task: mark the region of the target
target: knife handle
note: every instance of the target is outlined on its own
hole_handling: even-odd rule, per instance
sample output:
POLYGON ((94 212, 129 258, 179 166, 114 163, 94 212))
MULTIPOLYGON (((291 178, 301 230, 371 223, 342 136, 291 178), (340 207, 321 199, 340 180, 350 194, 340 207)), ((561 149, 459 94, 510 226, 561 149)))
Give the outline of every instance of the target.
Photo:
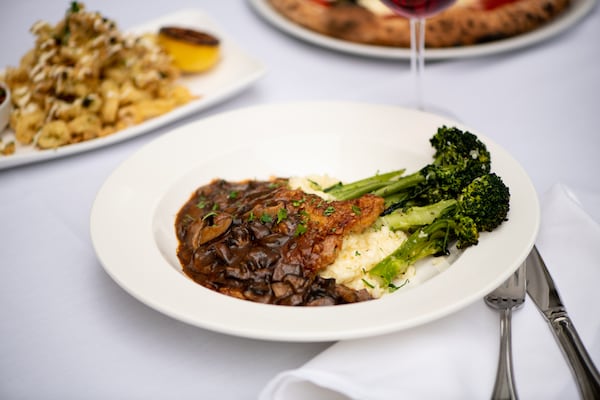
POLYGON ((586 350, 571 320, 566 314, 557 317, 550 322, 551 327, 554 334, 559 343, 562 350, 568 361, 578 386, 582 398, 586 400, 590 399, 600 399, 600 375, 593 362, 586 350))

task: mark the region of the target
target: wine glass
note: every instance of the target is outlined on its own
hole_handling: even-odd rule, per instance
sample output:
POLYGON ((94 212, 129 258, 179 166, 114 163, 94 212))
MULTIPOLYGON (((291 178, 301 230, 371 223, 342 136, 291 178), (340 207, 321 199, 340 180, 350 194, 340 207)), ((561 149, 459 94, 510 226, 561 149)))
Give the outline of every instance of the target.
POLYGON ((408 18, 410 22, 411 64, 411 73, 415 83, 416 107, 420 110, 425 110, 422 89, 422 83, 424 71, 425 26, 426 18, 430 17, 438 13, 451 6, 457 0, 381 0, 385 5, 398 15, 408 18))

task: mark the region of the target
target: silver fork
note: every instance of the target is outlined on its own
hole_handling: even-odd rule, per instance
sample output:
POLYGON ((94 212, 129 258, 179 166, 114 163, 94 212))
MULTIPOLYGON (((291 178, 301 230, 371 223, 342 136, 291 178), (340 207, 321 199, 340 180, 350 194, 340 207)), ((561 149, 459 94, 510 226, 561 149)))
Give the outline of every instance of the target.
POLYGON ((492 399, 516 399, 518 398, 514 382, 513 371, 511 343, 511 319, 512 309, 516 308, 524 303, 526 294, 526 273, 525 264, 522 264, 516 272, 511 276, 499 287, 485 297, 485 303, 500 312, 500 352, 495 384, 492 395, 492 399))

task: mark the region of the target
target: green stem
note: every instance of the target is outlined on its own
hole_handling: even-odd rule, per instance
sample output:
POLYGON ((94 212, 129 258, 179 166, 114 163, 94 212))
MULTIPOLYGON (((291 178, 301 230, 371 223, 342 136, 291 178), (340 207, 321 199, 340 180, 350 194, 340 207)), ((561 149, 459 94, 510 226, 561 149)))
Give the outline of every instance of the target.
POLYGON ((386 185, 391 181, 394 181, 400 178, 405 171, 405 169, 400 169, 402 170, 392 171, 387 173, 375 175, 364 179, 345 184, 337 184, 325 189, 325 191, 339 200, 346 200, 359 197, 364 194, 380 188, 386 185))
POLYGON ((374 191, 373 190, 373 194, 378 195, 382 197, 387 197, 391 195, 395 194, 401 191, 415 186, 425 180, 425 177, 419 171, 409 175, 402 177, 397 180, 374 191))

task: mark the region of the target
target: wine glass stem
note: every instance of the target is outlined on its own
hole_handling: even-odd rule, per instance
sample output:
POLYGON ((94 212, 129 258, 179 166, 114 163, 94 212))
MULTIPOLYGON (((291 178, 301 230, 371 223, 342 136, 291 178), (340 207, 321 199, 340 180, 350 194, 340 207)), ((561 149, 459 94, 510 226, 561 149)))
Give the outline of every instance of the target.
POLYGON ((415 83, 415 93, 416 107, 420 110, 424 110, 423 89, 424 59, 425 35, 425 18, 419 18, 410 18, 411 42, 411 73, 413 76, 413 80, 415 83))

